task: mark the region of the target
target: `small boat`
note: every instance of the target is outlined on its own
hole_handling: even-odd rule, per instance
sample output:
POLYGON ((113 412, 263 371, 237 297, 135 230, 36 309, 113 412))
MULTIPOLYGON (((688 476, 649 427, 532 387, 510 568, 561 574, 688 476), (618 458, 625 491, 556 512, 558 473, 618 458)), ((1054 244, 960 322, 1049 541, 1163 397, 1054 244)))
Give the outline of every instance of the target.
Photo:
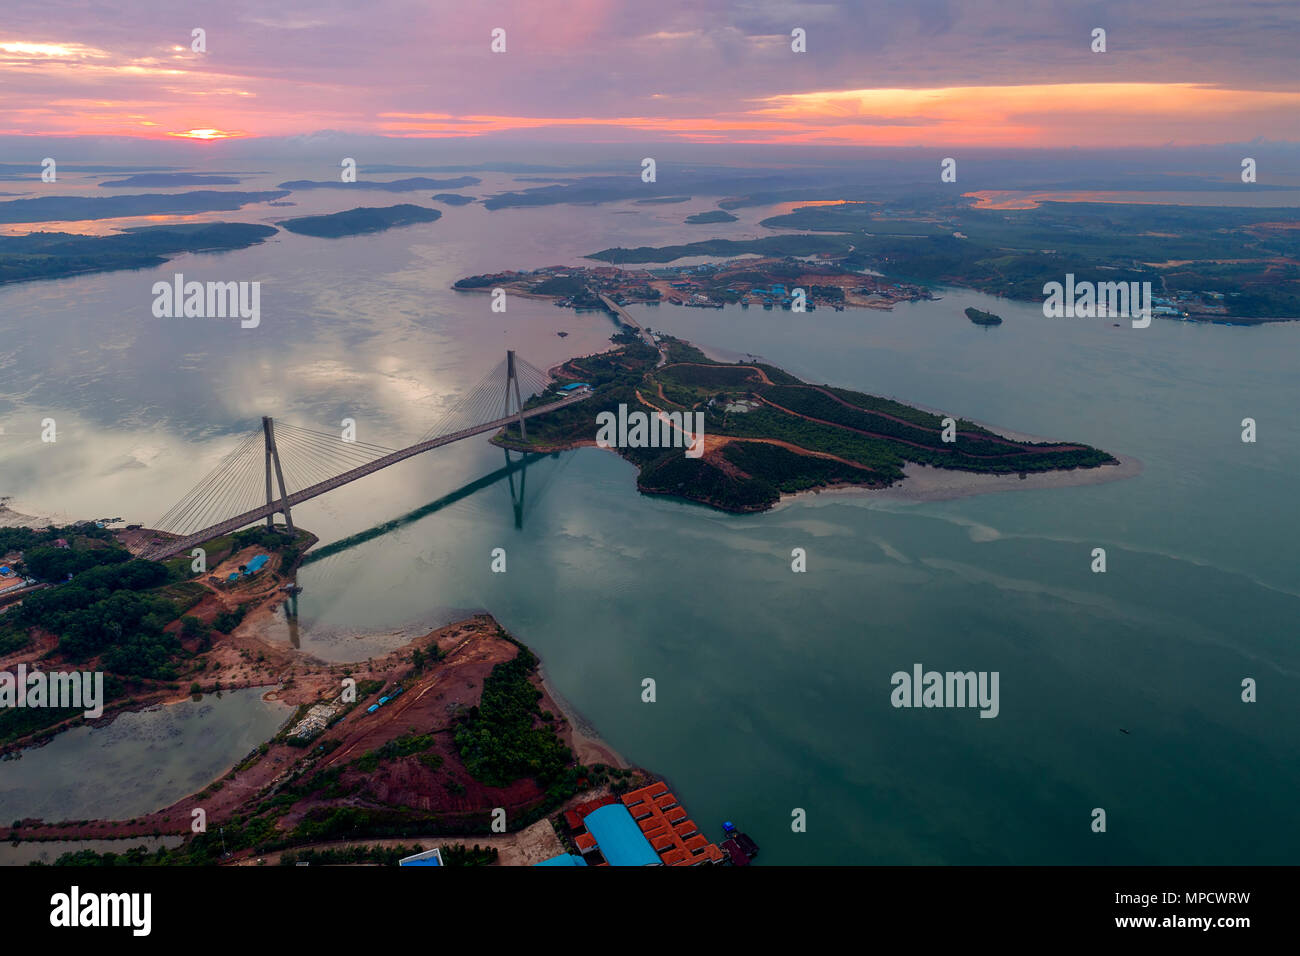
POLYGON ((727 837, 719 847, 727 853, 733 866, 747 866, 757 856, 759 848, 755 842, 746 834, 737 830, 734 824, 728 821, 723 824, 724 833, 727 837))

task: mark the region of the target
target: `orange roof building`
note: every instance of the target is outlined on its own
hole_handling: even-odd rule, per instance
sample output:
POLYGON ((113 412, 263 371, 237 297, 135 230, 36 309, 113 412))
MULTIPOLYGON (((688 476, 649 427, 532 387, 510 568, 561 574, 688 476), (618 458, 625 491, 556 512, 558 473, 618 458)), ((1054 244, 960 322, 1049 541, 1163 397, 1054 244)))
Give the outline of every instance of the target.
POLYGON ((689 866, 721 862, 725 856, 721 850, 704 836, 665 784, 661 781, 623 795, 622 801, 663 863, 674 866, 689 866))

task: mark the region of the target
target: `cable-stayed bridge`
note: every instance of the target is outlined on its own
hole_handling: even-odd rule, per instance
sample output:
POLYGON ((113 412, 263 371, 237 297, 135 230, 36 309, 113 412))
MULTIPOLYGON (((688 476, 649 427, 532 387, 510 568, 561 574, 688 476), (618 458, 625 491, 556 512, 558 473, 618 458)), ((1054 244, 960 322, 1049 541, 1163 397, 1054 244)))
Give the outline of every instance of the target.
POLYGON ((283 514, 287 530, 293 532, 292 507, 394 464, 439 447, 516 424, 522 438, 526 438, 526 419, 584 400, 590 393, 584 390, 549 403, 525 409, 524 401, 548 388, 550 377, 512 352, 447 411, 416 443, 397 450, 264 418, 260 428, 243 438, 233 450, 154 525, 159 541, 141 555, 155 561, 183 552, 198 544, 263 520, 272 528, 275 513, 283 514))

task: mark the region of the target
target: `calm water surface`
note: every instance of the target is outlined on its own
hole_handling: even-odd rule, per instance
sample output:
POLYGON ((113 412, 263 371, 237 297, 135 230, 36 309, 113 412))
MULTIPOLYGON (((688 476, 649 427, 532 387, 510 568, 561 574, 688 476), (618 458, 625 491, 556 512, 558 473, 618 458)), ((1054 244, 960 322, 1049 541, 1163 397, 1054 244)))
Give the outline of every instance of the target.
MULTIPOLYGON (((890 313, 634 308, 646 323, 728 354, 754 353, 805 378, 886 395, 1026 433, 1087 442, 1143 461, 1141 476, 1097 486, 1023 491, 922 504, 831 494, 802 498, 765 515, 739 517, 636 494, 633 466, 590 448, 541 461, 358 546, 304 567, 297 621, 282 623, 278 637, 331 660, 363 659, 470 610, 486 609, 541 655, 553 684, 628 759, 665 775, 706 832, 732 818, 755 837, 772 863, 1294 863, 1300 855, 1294 800, 1300 789, 1300 655, 1294 638, 1300 595, 1295 476, 1300 467, 1295 368, 1300 324, 1250 328, 1159 322, 1139 331, 1098 320, 1047 320, 1034 307, 949 288, 941 301, 905 305, 890 313), (1000 672, 1001 715, 989 721, 972 710, 892 709, 890 676, 919 662, 928 669, 1000 672), (1001 313, 1002 327, 976 328, 961 314, 967 304, 1001 313), (507 549, 508 573, 488 573, 492 548, 507 549), (1090 573, 1092 548, 1106 548, 1108 573, 1090 573), (1240 442, 1242 418, 1258 421, 1259 442, 1240 442), (808 573, 790 572, 793 547, 807 549, 808 573), (1258 681, 1259 703, 1240 702, 1245 677, 1258 681), (1089 831, 1094 807, 1108 813, 1106 834, 1089 831), (790 832, 794 808, 807 811, 807 833, 790 832), (656 680, 657 702, 640 701, 644 677, 656 680)), ((680 220, 712 205, 699 199, 677 205, 445 210, 440 222, 341 241, 280 234, 266 245, 230 254, 185 256, 162 268, 0 288, 0 393, 2 492, 27 513, 153 520, 265 414, 325 431, 352 416, 362 439, 397 447, 418 436, 511 347, 540 368, 605 347, 610 320, 512 298, 505 314, 490 313, 487 298, 449 289, 460 275, 571 262, 596 249, 762 234, 756 223, 772 210, 740 210, 741 221, 701 232, 680 220), (263 320, 256 331, 217 321, 152 319, 150 285, 179 271, 198 279, 261 279, 263 320), (45 416, 60 423, 56 445, 35 438, 45 416)), ((502 467, 504 452, 472 440, 399 465, 295 509, 295 519, 329 543, 418 509, 502 467)), ((40 750, 1 770, 27 764, 30 803, 77 816, 142 813, 164 797, 146 794, 150 760, 137 749, 91 749, 79 755, 80 797, 34 771, 40 750), (125 773, 121 795, 101 786, 125 773)), ((428 197, 298 193, 298 209, 247 208, 248 221, 428 197)), ((196 789, 271 732, 259 724, 219 761, 176 756, 178 795, 196 789)), ((508 180, 491 176, 471 196, 498 191, 508 180)), ((266 179, 325 178, 299 169, 266 179)))

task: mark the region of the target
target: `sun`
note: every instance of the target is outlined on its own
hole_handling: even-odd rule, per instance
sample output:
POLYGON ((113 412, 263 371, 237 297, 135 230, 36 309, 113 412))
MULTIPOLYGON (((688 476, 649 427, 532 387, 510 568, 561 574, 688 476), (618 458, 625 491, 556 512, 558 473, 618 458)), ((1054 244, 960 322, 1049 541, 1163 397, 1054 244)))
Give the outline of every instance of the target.
POLYGON ((186 138, 206 141, 238 137, 243 135, 236 131, 231 131, 209 128, 201 128, 184 131, 167 133, 171 137, 186 138))

